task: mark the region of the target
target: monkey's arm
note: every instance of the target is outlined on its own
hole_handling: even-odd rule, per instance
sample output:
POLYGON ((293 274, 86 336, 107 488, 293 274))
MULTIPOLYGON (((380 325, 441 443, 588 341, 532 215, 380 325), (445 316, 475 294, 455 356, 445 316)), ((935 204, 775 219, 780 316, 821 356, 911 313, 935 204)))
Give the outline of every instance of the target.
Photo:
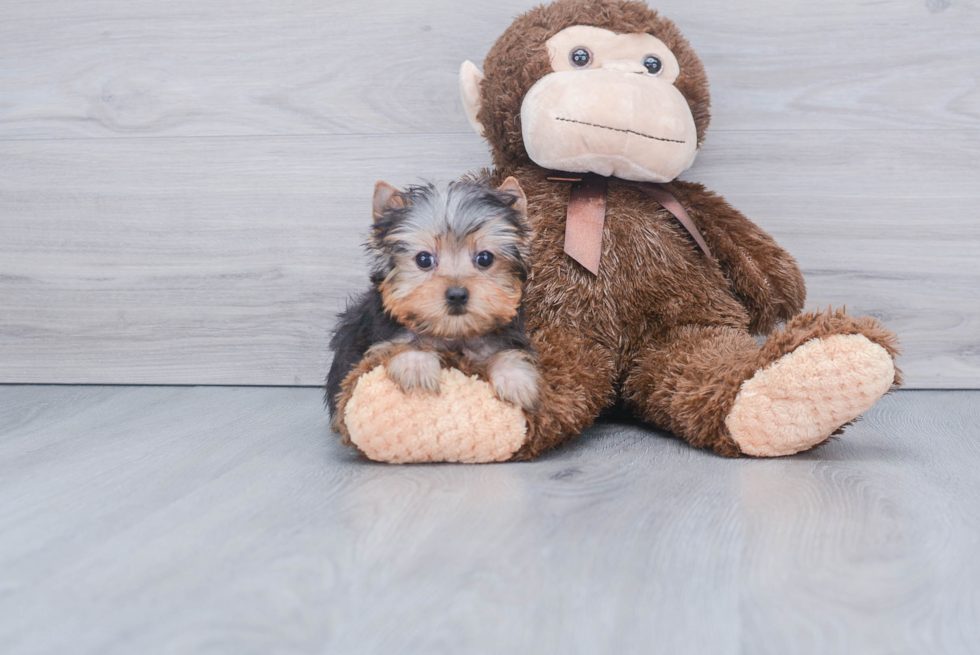
POLYGON ((719 196, 694 183, 676 182, 672 186, 679 200, 685 205, 729 281, 731 289, 747 309, 751 318, 750 331, 754 334, 768 333, 778 322, 787 320, 799 314, 803 308, 806 292, 804 279, 795 259, 776 243, 774 239, 719 196))

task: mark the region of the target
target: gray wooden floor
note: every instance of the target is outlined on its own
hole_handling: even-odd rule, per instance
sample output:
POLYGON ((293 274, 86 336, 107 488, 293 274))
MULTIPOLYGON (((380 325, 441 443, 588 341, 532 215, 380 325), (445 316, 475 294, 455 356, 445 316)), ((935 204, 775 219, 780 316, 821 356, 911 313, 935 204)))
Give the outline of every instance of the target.
POLYGON ((481 466, 381 466, 361 461, 330 436, 316 389, 0 386, 0 652, 7 653, 551 653, 977 653, 980 632, 980 391, 906 391, 887 397, 841 440, 815 452, 783 460, 733 461, 716 458, 635 426, 604 423, 570 446, 534 463, 481 466))

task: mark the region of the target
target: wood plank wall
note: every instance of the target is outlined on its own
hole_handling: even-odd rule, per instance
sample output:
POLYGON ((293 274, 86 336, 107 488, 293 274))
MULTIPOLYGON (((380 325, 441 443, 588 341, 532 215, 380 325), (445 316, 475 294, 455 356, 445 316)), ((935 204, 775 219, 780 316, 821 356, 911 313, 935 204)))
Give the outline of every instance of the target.
MULTIPOLYGON (((467 57, 479 63, 502 29, 533 2, 237 0, 31 0, 5 0, 0 11, 0 382, 319 385, 330 360, 325 347, 333 316, 366 279, 360 244, 368 222, 372 183, 383 178, 394 184, 448 178, 488 164, 487 148, 466 124, 457 94, 457 67, 467 57)), ((713 88, 714 120, 696 166, 685 175, 721 192, 796 255, 808 276, 810 308, 838 305, 880 317, 902 334, 909 387, 980 389, 980 2, 948 0, 689 2, 665 0, 657 6, 678 23, 704 58, 713 88)))

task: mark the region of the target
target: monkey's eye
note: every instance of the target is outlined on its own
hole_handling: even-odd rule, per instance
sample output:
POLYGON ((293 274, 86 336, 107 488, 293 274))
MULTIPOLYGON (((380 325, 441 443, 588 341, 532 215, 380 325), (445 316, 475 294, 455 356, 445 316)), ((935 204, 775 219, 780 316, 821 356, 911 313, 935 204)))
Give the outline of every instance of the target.
POLYGON ((415 260, 418 267, 422 270, 430 270, 435 264, 434 256, 428 252, 421 252, 416 255, 415 260))
POLYGON ((490 267, 493 263, 495 258, 492 252, 486 251, 481 251, 476 257, 476 264, 479 268, 486 269, 490 267))
POLYGON ((643 65, 647 70, 650 75, 659 75, 663 70, 663 64, 660 58, 654 55, 647 55, 643 60, 643 65))
POLYGON ((570 63, 577 68, 585 68, 589 66, 592 60, 592 54, 586 47, 577 47, 570 52, 569 59, 570 63))

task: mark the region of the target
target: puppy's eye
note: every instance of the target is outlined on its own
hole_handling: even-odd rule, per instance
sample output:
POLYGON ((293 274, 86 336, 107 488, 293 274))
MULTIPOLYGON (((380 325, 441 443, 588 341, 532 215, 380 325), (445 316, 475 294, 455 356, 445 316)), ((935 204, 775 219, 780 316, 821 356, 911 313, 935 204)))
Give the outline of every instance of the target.
POLYGON ((416 255, 415 260, 418 267, 423 270, 430 270, 435 264, 434 256, 430 253, 426 252, 421 252, 416 255))
POLYGON ((663 64, 660 58, 654 55, 647 55, 643 60, 643 65, 647 70, 650 75, 656 76, 661 74, 663 70, 663 64))
POLYGON ((586 47, 577 47, 570 52, 569 59, 570 63, 577 68, 585 68, 589 66, 592 61, 592 54, 586 47))
POLYGON ((493 263, 495 258, 492 252, 484 251, 479 253, 476 257, 476 264, 479 268, 486 269, 490 267, 493 263))

